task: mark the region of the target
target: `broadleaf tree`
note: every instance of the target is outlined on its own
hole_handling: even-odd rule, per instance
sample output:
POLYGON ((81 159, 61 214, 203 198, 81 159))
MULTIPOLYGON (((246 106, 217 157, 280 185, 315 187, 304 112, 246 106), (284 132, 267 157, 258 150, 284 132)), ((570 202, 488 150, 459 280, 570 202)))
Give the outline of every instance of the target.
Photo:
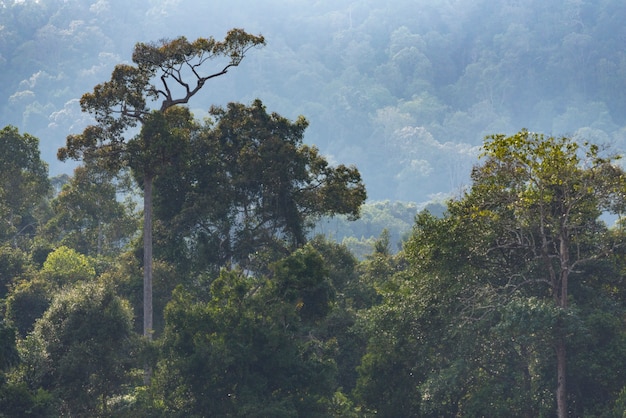
POLYGON ((36 324, 32 333, 27 337, 39 350, 31 354, 35 360, 35 364, 26 364, 27 368, 36 369, 40 377, 39 385, 55 394, 60 401, 60 416, 110 416, 116 414, 111 409, 110 401, 130 380, 129 371, 134 362, 133 356, 137 348, 136 334, 132 333, 132 311, 128 303, 117 295, 111 287, 94 282, 81 282, 56 294, 50 307, 36 324))
POLYGON ((50 191, 50 183, 48 179, 48 166, 40 159, 39 140, 28 133, 20 134, 17 128, 13 126, 6 126, 0 132, 0 239, 4 244, 9 242, 15 247, 21 242, 21 238, 34 233, 39 222, 37 211, 50 191))
POLYGON ((331 284, 322 257, 311 245, 307 244, 273 265, 273 278, 255 277, 238 270, 222 270, 210 286, 208 302, 204 293, 186 291, 181 285, 176 289, 166 309, 166 325, 162 340, 162 357, 157 365, 152 387, 154 399, 147 405, 140 405, 141 410, 169 416, 208 416, 285 417, 300 416, 313 417, 330 416, 329 400, 336 387, 336 363, 333 357, 336 347, 336 339, 321 335, 318 326, 327 319, 334 297, 331 284))
POLYGON ((304 134, 309 122, 302 116, 292 121, 274 112, 269 112, 258 98, 249 106, 239 103, 230 103, 226 108, 214 107, 210 112, 212 120, 194 135, 187 150, 189 157, 169 167, 170 172, 155 181, 155 218, 163 222, 162 230, 170 244, 187 247, 181 251, 176 249, 175 256, 180 261, 181 253, 190 257, 188 265, 192 265, 200 271, 235 263, 249 270, 266 271, 267 264, 285 256, 306 242, 306 235, 321 216, 344 214, 351 218, 358 218, 362 204, 366 198, 366 191, 357 167, 342 165, 331 166, 315 147, 303 143, 304 134))
MULTIPOLYGON (((130 176, 123 176, 123 182, 115 181, 110 173, 92 165, 76 167, 73 177, 63 186, 58 194, 51 202, 51 207, 53 214, 42 231, 44 236, 51 242, 58 242, 90 256, 114 256, 120 252, 124 245, 128 243, 138 228, 138 220, 134 209, 135 203, 128 197, 125 202, 120 202, 118 198, 121 186, 130 187, 130 176)), ((119 174, 115 176, 120 178, 119 174)))
MULTIPOLYGON (((567 378, 587 371, 567 369, 568 358, 580 364, 579 335, 589 332, 590 315, 603 315, 598 302, 590 303, 590 292, 609 307, 611 296, 595 277, 599 265, 605 263, 607 282, 616 271, 609 263, 621 243, 622 235, 607 227, 601 219, 602 213, 623 213, 626 176, 616 162, 617 157, 609 156, 596 145, 577 142, 569 137, 549 137, 524 130, 512 136, 496 135, 487 138, 484 145, 484 160, 472 173, 473 185, 462 198, 450 202, 445 216, 440 220, 424 215, 418 217, 415 232, 405 248, 414 275, 412 279, 421 287, 444 284, 443 290, 418 292, 434 298, 425 304, 430 311, 441 312, 444 295, 451 294, 445 305, 455 320, 455 336, 465 329, 475 330, 476 339, 486 338, 480 347, 492 347, 481 364, 482 370, 491 370, 502 358, 502 365, 519 371, 520 381, 516 394, 530 393, 529 387, 534 373, 540 375, 543 388, 555 386, 553 400, 558 417, 581 413, 581 399, 569 404, 568 400, 577 398, 576 391, 568 391, 567 378), (514 355, 520 359, 507 366, 514 355)), ((469 408, 472 397, 467 395, 469 389, 463 388, 464 407, 469 408)), ((529 405, 532 397, 520 398, 519 405, 529 405)), ((426 392, 432 400, 433 388, 431 384, 426 392)), ((441 381, 443 369, 439 376, 429 381, 441 381)), ((477 350, 472 350, 474 359, 480 357, 477 350)), ((462 406, 455 401, 455 409, 462 406)))
POLYGON ((473 173, 474 186, 472 194, 487 197, 475 206, 480 216, 492 217, 498 213, 492 207, 505 208, 513 215, 511 224, 507 226, 497 245, 502 248, 515 246, 526 248, 540 267, 535 276, 512 276, 507 284, 519 287, 533 282, 545 284, 557 309, 563 312, 556 321, 553 336, 557 367, 557 386, 556 391, 557 417, 568 417, 567 368, 567 326, 565 318, 568 312, 570 293, 570 281, 585 264, 611 254, 615 244, 611 239, 601 239, 607 235, 599 217, 605 211, 621 211, 626 187, 626 175, 614 162, 613 157, 603 157, 598 145, 577 142, 567 137, 547 137, 524 130, 512 136, 496 135, 489 137, 484 146, 486 162, 473 173))
POLYGON ((118 64, 114 69, 110 80, 95 86, 93 92, 84 94, 80 101, 81 109, 92 114, 96 123, 86 127, 82 133, 68 136, 65 147, 59 149, 58 156, 62 161, 71 158, 97 162, 114 171, 127 166, 137 173, 141 173, 144 196, 144 335, 150 339, 152 331, 152 183, 158 175, 162 160, 157 164, 153 158, 146 158, 158 153, 155 148, 163 148, 165 142, 174 141, 180 136, 169 131, 169 126, 160 115, 186 103, 201 90, 207 81, 225 74, 232 68, 238 66, 251 48, 265 44, 264 37, 250 34, 240 29, 231 29, 222 42, 211 38, 200 38, 191 42, 184 37, 152 43, 137 43, 132 58, 134 64, 118 64), (128 147, 130 136, 138 126, 142 127, 140 134, 133 139, 141 145, 128 147), (136 149, 146 155, 131 155, 136 149), (217 63, 213 68, 209 68, 209 62, 217 63))

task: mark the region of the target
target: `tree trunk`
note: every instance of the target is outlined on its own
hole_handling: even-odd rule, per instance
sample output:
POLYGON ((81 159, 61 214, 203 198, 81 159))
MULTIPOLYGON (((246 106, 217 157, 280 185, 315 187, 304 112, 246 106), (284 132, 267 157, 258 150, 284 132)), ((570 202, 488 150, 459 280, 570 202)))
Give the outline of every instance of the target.
POLYGON ((519 359, 520 371, 522 375, 522 391, 525 401, 521 411, 523 418, 532 418, 537 416, 536 412, 533 408, 532 395, 533 391, 532 386, 532 379, 529 362, 530 355, 527 346, 520 342, 519 349, 519 359))
MULTIPOLYGON (((558 333, 556 343, 557 379, 556 397, 557 405, 557 414, 558 418, 567 418, 568 414, 566 377, 567 364, 566 353, 565 329, 566 325, 563 322, 563 318, 558 319, 556 332, 558 333)), ((563 231, 560 235, 560 246, 559 250, 560 264, 560 289, 555 289, 558 293, 558 307, 564 311, 568 308, 568 283, 570 266, 569 253, 569 241, 567 231, 563 231)))
MULTIPOLYGON (((152 267, 153 263, 152 256, 152 188, 153 180, 152 176, 146 174, 144 177, 144 221, 143 236, 144 252, 143 291, 144 303, 143 334, 148 340, 152 340, 153 326, 152 284, 152 267)), ((144 367, 144 383, 146 386, 150 384, 152 372, 150 364, 146 363, 144 367)))
POLYGON ((143 230, 144 258, 143 286, 144 294, 144 324, 143 335, 150 340, 152 339, 153 323, 152 290, 152 217, 152 177, 147 174, 144 178, 144 226, 143 230))
POLYGON ((557 387, 556 391, 557 409, 557 414, 558 418, 567 418, 568 416, 567 396, 566 379, 566 346, 564 336, 559 336, 556 345, 557 369, 557 387))

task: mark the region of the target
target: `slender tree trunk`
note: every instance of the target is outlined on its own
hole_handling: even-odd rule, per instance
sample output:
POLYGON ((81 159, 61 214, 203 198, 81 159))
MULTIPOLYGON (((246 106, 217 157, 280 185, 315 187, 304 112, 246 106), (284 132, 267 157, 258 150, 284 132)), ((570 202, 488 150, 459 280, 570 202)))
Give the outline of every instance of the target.
POLYGON ((143 335, 150 340, 152 339, 153 323, 152 290, 152 217, 152 176, 146 175, 144 179, 144 228, 143 232, 144 256, 143 288, 144 294, 144 324, 143 335))
MULTIPOLYGON (((558 333, 556 343, 557 379, 556 397, 557 405, 557 414, 558 418, 568 418, 567 392, 566 378, 567 366, 566 348, 565 333, 565 325, 563 322, 563 318, 559 318, 556 332, 558 333)), ((555 289, 558 293, 558 307, 563 310, 566 310, 568 306, 568 283, 570 266, 569 253, 569 240, 566 231, 561 232, 559 253, 560 259, 560 289, 555 289)))
POLYGON ((566 346, 564 336, 559 336, 556 345, 557 369, 557 388, 556 392, 557 408, 557 414, 558 418, 567 418, 568 416, 567 396, 566 377, 566 346))
POLYGON ((532 379, 531 372, 529 367, 530 357, 529 351, 526 345, 520 342, 519 351, 519 359, 520 371, 522 375, 522 390, 524 402, 521 412, 523 418, 534 418, 537 414, 533 408, 532 395, 532 379))
MULTIPOLYGON (((144 303, 143 334, 148 340, 152 340, 153 326, 152 282, 152 267, 153 263, 152 250, 152 190, 153 180, 152 176, 146 174, 144 177, 144 226, 143 230, 144 246, 144 254, 143 291, 144 303)), ((147 362, 144 367, 144 383, 146 386, 150 384, 152 372, 151 366, 147 362)))

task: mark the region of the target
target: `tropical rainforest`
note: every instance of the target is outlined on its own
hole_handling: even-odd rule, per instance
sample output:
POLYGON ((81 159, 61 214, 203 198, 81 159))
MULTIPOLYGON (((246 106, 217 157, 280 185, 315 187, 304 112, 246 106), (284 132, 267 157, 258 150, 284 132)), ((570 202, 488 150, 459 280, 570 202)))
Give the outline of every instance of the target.
POLYGON ((423 0, 266 1, 260 2, 22 0, 0 2, 0 314, 0 417, 623 417, 626 412, 626 174, 621 157, 626 146, 626 5, 616 0, 495 1, 423 0))

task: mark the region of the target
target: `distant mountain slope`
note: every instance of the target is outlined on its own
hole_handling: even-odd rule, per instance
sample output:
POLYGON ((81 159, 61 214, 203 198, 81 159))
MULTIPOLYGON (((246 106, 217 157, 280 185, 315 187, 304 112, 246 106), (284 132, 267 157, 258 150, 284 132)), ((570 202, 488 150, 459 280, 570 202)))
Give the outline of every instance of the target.
POLYGON ((215 82, 190 105, 198 118, 204 118, 209 105, 261 98, 268 108, 292 119, 302 113, 312 122, 305 139, 317 145, 333 161, 356 164, 363 174, 371 198, 423 202, 439 194, 455 193, 466 183, 483 137, 492 133, 512 133, 522 128, 554 134, 569 134, 612 145, 619 152, 626 146, 626 6, 621 0, 575 1, 504 0, 460 1, 453 0, 335 1, 290 0, 210 2, 185 0, 151 1, 92 0, 0 1, 1 124, 13 124, 41 139, 43 157, 50 163, 53 174, 70 170, 55 160, 56 149, 63 144, 67 134, 79 131, 90 119, 79 110, 78 98, 98 83, 107 80, 115 63, 129 61, 133 43, 183 35, 188 37, 209 36, 221 38, 231 26, 266 35, 268 46, 251 52, 241 66, 215 82))

